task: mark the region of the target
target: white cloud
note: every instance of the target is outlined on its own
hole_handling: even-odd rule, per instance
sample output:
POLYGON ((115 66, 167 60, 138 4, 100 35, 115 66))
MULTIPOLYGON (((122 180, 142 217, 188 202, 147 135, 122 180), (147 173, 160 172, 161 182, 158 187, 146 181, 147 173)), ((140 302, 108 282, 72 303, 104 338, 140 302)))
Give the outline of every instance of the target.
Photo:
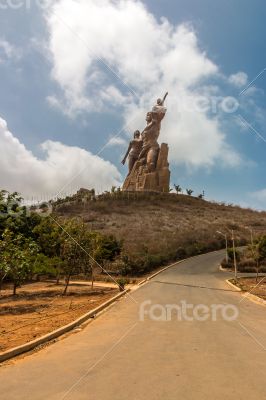
MULTIPOLYGON (((191 95, 186 89, 179 94, 181 101, 180 111, 174 95, 169 94, 168 103, 170 106, 165 118, 162 123, 160 142, 164 142, 169 144, 169 158, 171 162, 177 165, 184 164, 191 168, 204 167, 211 168, 216 162, 220 162, 223 167, 235 167, 239 165, 243 162, 239 154, 232 149, 226 142, 225 134, 221 132, 218 119, 209 119, 205 113, 196 111, 191 103, 191 95)), ((126 121, 133 117, 132 128, 141 130, 144 124, 143 120, 147 110, 147 108, 136 105, 126 108, 126 121)))
MULTIPOLYGON (((155 85, 166 80, 175 85, 189 86, 200 79, 216 72, 217 68, 198 47, 196 35, 190 27, 185 25, 173 26, 165 19, 159 23, 155 19, 146 9, 141 2, 119 0, 115 2, 108 0, 60 0, 52 6, 51 13, 47 13, 47 23, 50 33, 50 40, 49 45, 53 61, 52 76, 61 86, 64 90, 67 100, 71 102, 73 107, 80 109, 81 105, 78 99, 83 96, 88 83, 91 92, 95 89, 94 84, 99 82, 91 79, 100 66, 107 72, 112 70, 111 75, 117 83, 141 95, 155 85)), ((89 102, 94 109, 95 98, 89 102)), ((102 75, 101 75, 101 86, 105 83, 102 75)))
POLYGON ((258 210, 266 210, 266 188, 260 190, 248 193, 248 203, 250 206, 251 207, 258 210))
POLYGON ((126 140, 118 136, 113 136, 115 137, 111 137, 110 140, 109 140, 107 145, 110 146, 123 146, 123 147, 127 145, 127 144, 126 140))
POLYGON ((247 85, 248 81, 248 77, 247 74, 241 71, 240 71, 235 74, 230 75, 228 79, 230 83, 239 88, 244 86, 247 85))
MULTIPOLYGON (((44 153, 44 159, 38 159, 8 130, 6 121, 0 117, 0 145, 1 149, 0 168, 1 172, 0 179, 0 187, 12 191, 18 191, 25 196, 37 196, 45 193, 51 195, 55 195, 63 187, 70 182, 73 177, 76 176, 74 183, 76 188, 83 187, 89 187, 98 190, 110 189, 112 185, 119 186, 121 181, 121 177, 115 166, 99 157, 81 148, 68 146, 61 143, 48 140, 42 143, 41 147, 44 153)), ((70 183, 66 190, 69 190, 70 183)))
POLYGON ((11 58, 16 56, 16 50, 14 46, 3 38, 0 38, 0 63, 2 63, 11 58))
MULTIPOLYGON (((216 161, 233 167, 241 162, 240 156, 230 148, 220 127, 218 115, 210 117, 207 112, 197 112, 190 110, 179 112, 176 106, 180 98, 198 97, 203 94, 211 96, 217 89, 213 84, 208 86, 207 79, 220 74, 218 66, 212 62, 198 44, 197 36, 192 27, 186 24, 173 25, 163 17, 159 22, 140 1, 128 0, 58 0, 45 15, 49 34, 49 46, 52 63, 52 77, 60 86, 63 94, 61 98, 50 97, 50 104, 60 108, 71 117, 83 111, 101 111, 113 106, 118 108, 126 123, 130 125, 132 132, 136 129, 143 130, 145 123, 145 115, 157 97, 168 90, 169 94, 168 102, 169 108, 167 116, 163 122, 161 140, 169 143, 170 151, 170 161, 177 164, 182 163, 195 167, 202 166, 211 167, 216 161)), ((244 73, 237 73, 234 78, 235 82, 245 79, 244 73)))
POLYGON ((5 39, 4 38, 0 38, 0 63, 5 63, 11 60, 12 62, 16 62, 20 60, 22 56, 22 49, 16 46, 5 39))
POLYGON ((59 100, 56 96, 50 95, 51 96, 47 96, 46 100, 51 106, 55 108, 59 108, 60 110, 61 104, 59 100))
POLYGON ((252 193, 250 193, 250 197, 256 200, 257 200, 265 205, 266 203, 266 189, 263 189, 252 193))

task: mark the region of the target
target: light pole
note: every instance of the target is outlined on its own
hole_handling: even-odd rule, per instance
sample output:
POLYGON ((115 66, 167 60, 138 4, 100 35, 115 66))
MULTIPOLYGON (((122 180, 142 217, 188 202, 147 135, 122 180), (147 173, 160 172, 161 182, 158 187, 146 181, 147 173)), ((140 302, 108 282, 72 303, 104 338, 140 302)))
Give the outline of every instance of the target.
POLYGON ((250 231, 250 235, 252 248, 253 249, 254 244, 254 240, 253 229, 247 226, 245 226, 245 229, 248 229, 250 231))
POLYGON ((256 269, 257 273, 256 278, 256 283, 258 279, 259 267, 259 261, 257 251, 255 246, 254 248, 254 233, 253 229, 247 226, 244 227, 250 231, 251 245, 251 249, 253 258, 256 263, 256 269))
POLYGON ((234 262, 234 266, 235 280, 239 279, 237 277, 237 265, 236 256, 235 245, 234 230, 230 231, 232 232, 232 240, 233 252, 234 262))
POLYGON ((223 236, 224 236, 225 240, 226 248, 226 258, 225 256, 226 260, 226 264, 228 264, 228 245, 227 234, 225 234, 219 231, 216 231, 217 233, 223 236))

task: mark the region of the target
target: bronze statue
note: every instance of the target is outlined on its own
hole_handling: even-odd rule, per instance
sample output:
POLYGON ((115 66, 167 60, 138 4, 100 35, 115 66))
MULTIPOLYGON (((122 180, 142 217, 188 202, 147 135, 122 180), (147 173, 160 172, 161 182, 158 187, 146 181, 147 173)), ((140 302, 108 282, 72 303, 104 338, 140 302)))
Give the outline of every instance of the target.
POLYGON ((151 171, 155 168, 158 155, 159 147, 157 140, 159 136, 160 130, 160 122, 156 119, 153 118, 153 112, 148 112, 146 116, 147 125, 141 134, 142 139, 143 141, 143 145, 141 151, 139 155, 139 159, 143 164, 147 165, 149 171, 151 171))
POLYGON ((136 131, 134 134, 134 138, 130 143, 126 154, 122 162, 124 165, 128 156, 129 159, 129 171, 123 185, 123 191, 146 191, 169 192, 170 176, 168 157, 168 146, 166 143, 158 144, 158 138, 160 134, 161 123, 165 116, 167 110, 164 103, 168 93, 166 93, 163 99, 157 99, 157 103, 153 106, 151 111, 147 113, 146 118, 147 125, 141 134, 141 140, 140 137, 140 132, 136 131))
POLYGON ((133 168, 135 163, 138 159, 142 148, 142 143, 143 145, 142 139, 140 139, 140 133, 137 129, 134 133, 134 138, 130 143, 127 151, 125 156, 122 161, 123 166, 124 165, 126 161, 126 160, 128 156, 128 164, 129 170, 128 174, 130 174, 133 168))
POLYGON ((148 171, 151 172, 155 169, 158 157, 160 147, 157 141, 160 134, 161 122, 165 116, 167 110, 164 104, 166 98, 168 94, 168 91, 164 96, 163 100, 159 99, 157 100, 157 104, 153 107, 151 112, 148 112, 146 117, 147 125, 141 134, 143 142, 143 146, 139 158, 143 163, 147 165, 148 171))

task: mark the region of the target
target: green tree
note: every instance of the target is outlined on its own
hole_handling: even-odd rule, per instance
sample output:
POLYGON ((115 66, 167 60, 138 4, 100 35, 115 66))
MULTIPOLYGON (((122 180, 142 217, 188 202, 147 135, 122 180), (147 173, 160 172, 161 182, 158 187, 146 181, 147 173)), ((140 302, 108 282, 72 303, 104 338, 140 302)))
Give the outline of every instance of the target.
POLYGON ((203 199, 204 199, 205 195, 205 192, 204 189, 202 193, 198 195, 198 198, 203 199))
POLYGON ((37 255, 38 251, 38 247, 35 242, 30 239, 26 238, 21 235, 14 236, 14 233, 6 229, 3 235, 2 245, 4 249, 3 254, 4 263, 5 262, 9 269, 8 274, 13 284, 13 295, 16 295, 16 291, 17 287, 21 285, 23 281, 27 279, 32 272, 33 267, 33 263, 32 261, 33 257, 37 255))
POLYGON ((177 194, 182 193, 182 189, 180 185, 178 185, 174 184, 174 187, 177 194))
POLYGON ((258 244, 258 248, 259 260, 261 261, 265 261, 266 259, 266 235, 262 236, 259 240, 258 244))
POLYGON ((3 241, 1 239, 0 244, 0 292, 1 294, 2 286, 3 282, 7 275, 9 271, 9 266, 5 257, 5 253, 4 255, 5 249, 5 245, 3 241))
POLYGON ((39 253, 35 258, 33 262, 33 269, 32 271, 33 275, 36 275, 36 278, 39 279, 39 276, 46 275, 56 278, 56 284, 59 284, 60 278, 60 276, 63 272, 64 268, 63 264, 63 260, 59 257, 53 257, 51 258, 47 256, 42 253, 39 253))
POLYGON ((34 237, 40 249, 41 253, 51 258, 56 257, 60 257, 61 245, 64 239, 64 235, 62 229, 59 224, 56 223, 54 219, 50 216, 41 218, 39 223, 34 227, 33 231, 34 237))
POLYGON ((33 231, 34 227, 40 223, 41 216, 24 206, 22 206, 22 197, 16 192, 10 193, 5 190, 0 190, 0 236, 7 229, 12 232, 16 235, 21 234, 26 237, 34 239, 33 231))
MULTIPOLYGON (((64 261, 63 268, 64 266, 64 272, 66 277, 65 282, 66 282, 63 294, 66 295, 71 276, 78 273, 82 272, 86 275, 90 272, 92 272, 92 267, 91 267, 93 258, 92 258, 95 234, 94 234, 87 229, 84 223, 81 223, 74 219, 64 224, 62 233, 63 239, 61 245, 61 256, 64 261)), ((92 280, 92 286, 93 284, 93 278, 92 280)))
POLYGON ((256 283, 258 280, 258 275, 260 270, 261 264, 266 262, 266 235, 265 235, 260 238, 256 247, 255 256, 256 266, 257 264, 256 273, 257 271, 256 278, 256 283))
POLYGON ((1 190, 0 193, 0 234, 2 234, 6 228, 7 226, 7 221, 12 219, 17 218, 22 211, 21 204, 22 199, 17 192, 9 193, 9 192, 5 190, 1 190))
POLYGON ((188 196, 191 196, 194 191, 191 189, 186 189, 186 192, 188 196))
POLYGON ((122 245, 121 241, 119 241, 112 235, 102 235, 98 234, 95 238, 95 248, 93 254, 94 257, 97 262, 101 265, 102 271, 103 273, 103 268, 102 264, 106 261, 110 261, 110 262, 114 261, 116 257, 120 255, 122 249, 122 245))

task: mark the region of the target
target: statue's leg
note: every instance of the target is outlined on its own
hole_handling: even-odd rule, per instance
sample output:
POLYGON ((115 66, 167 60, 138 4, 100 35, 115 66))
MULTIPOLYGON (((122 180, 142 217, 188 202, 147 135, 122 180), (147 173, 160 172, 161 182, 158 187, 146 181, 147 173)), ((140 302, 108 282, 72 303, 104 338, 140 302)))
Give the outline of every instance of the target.
POLYGON ((128 167, 129 165, 129 170, 128 174, 130 174, 133 168, 135 163, 137 160, 137 158, 135 157, 129 156, 129 160, 128 167))
POLYGON ((149 148, 148 146, 144 146, 142 149, 138 158, 140 160, 145 159, 146 162, 145 163, 146 165, 147 159, 147 155, 149 148))
POLYGON ((149 172, 151 172, 155 170, 157 162, 159 150, 159 147, 155 146, 149 150, 149 151, 147 155, 147 163, 149 172))

